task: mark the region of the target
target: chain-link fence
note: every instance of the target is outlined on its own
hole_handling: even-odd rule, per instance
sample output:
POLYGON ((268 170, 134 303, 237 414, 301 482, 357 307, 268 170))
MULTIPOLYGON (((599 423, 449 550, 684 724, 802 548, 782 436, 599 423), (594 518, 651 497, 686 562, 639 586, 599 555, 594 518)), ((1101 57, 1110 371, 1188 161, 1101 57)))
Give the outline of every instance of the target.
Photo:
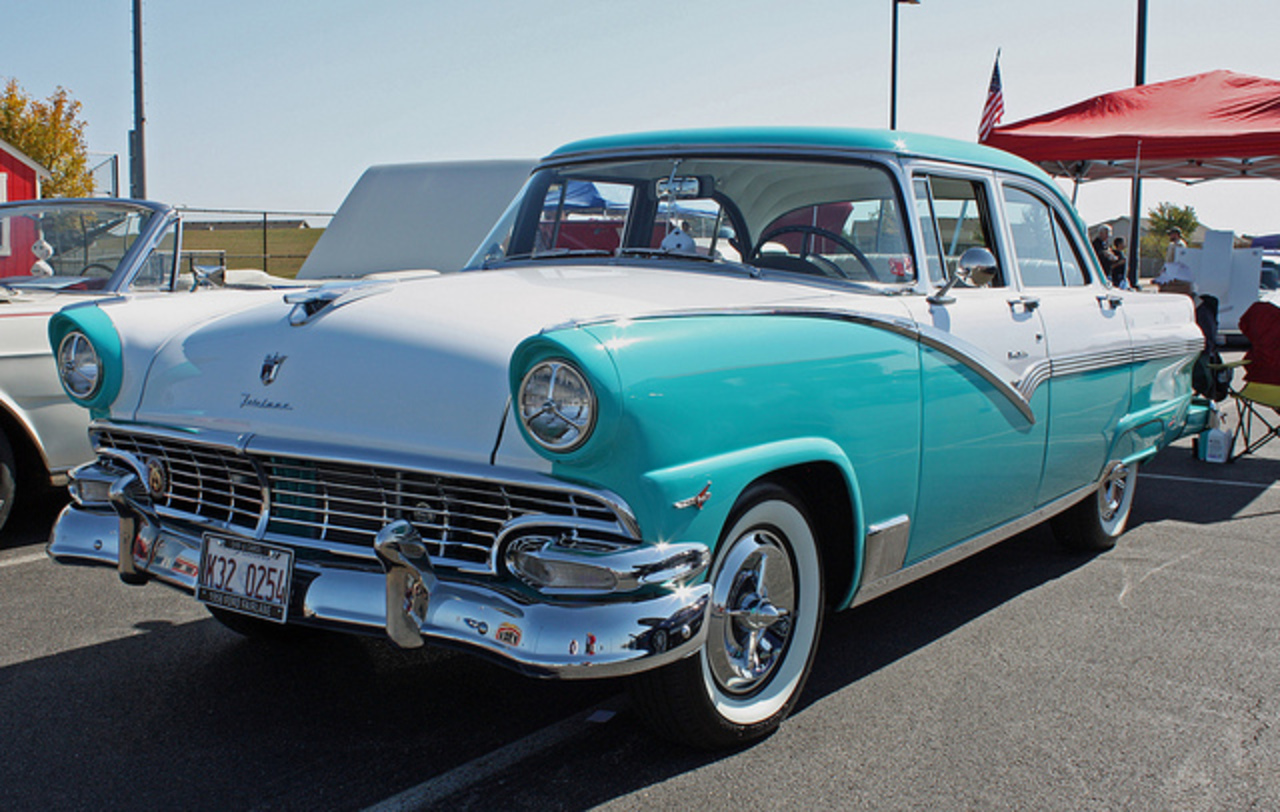
POLYGON ((188 271, 199 265, 231 269, 258 269, 276 276, 294 277, 332 218, 332 213, 183 208, 183 255, 188 271))

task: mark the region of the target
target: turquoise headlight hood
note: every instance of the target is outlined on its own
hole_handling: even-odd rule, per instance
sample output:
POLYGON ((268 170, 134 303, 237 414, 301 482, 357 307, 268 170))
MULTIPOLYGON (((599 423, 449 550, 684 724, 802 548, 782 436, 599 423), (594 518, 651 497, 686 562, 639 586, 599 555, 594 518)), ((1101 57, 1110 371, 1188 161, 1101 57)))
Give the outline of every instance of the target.
POLYGON ((64 338, 73 331, 79 331, 89 339, 100 360, 101 382, 90 398, 78 398, 63 386, 64 390, 73 401, 89 409, 94 417, 105 416, 109 407, 119 394, 122 380, 122 342, 111 319, 96 305, 86 304, 69 307, 51 317, 48 326, 48 334, 55 357, 64 338))

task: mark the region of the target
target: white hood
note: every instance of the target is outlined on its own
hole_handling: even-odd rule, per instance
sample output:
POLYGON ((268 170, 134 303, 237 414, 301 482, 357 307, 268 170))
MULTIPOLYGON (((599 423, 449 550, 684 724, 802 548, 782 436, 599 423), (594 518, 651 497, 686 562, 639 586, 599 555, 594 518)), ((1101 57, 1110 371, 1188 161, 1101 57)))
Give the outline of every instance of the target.
POLYGON ((831 294, 819 288, 716 274, 694 274, 605 266, 546 266, 479 272, 377 285, 374 293, 330 306, 299 327, 289 324, 293 306, 276 296, 267 304, 221 316, 168 340, 148 373, 136 413, 115 415, 150 422, 252 433, 274 438, 352 444, 360 447, 485 462, 492 451, 509 393, 507 369, 511 353, 520 341, 548 327, 600 317, 829 299, 831 294), (268 384, 264 367, 274 366, 274 377, 268 384))

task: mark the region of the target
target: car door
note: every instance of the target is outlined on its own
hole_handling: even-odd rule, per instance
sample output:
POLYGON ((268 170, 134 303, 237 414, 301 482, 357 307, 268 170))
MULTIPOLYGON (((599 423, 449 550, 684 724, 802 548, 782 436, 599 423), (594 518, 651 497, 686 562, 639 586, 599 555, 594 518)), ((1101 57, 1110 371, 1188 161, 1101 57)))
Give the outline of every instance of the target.
POLYGON ((1097 480, 1107 462, 1120 420, 1129 409, 1130 377, 1130 337, 1123 311, 1123 296, 1102 283, 1095 268, 1086 263, 1087 243, 1053 196, 1028 181, 1002 178, 1001 193, 1007 230, 1024 296, 1034 305, 1044 323, 1053 374, 1040 385, 1049 389, 1048 441, 1044 473, 1036 503, 1044 504, 1097 480))
POLYGON ((1047 392, 1026 399, 1019 390, 1019 384, 1039 374, 1047 366, 1048 354, 1040 312, 1013 285, 1001 230, 996 226, 992 175, 918 167, 912 177, 914 204, 922 238, 926 271, 935 284, 954 273, 960 258, 969 248, 986 248, 997 258, 996 277, 979 286, 957 283, 944 294, 910 299, 908 304, 921 332, 923 421, 920 495, 907 555, 910 564, 1022 516, 1033 509, 1042 472, 1046 436, 1047 392))

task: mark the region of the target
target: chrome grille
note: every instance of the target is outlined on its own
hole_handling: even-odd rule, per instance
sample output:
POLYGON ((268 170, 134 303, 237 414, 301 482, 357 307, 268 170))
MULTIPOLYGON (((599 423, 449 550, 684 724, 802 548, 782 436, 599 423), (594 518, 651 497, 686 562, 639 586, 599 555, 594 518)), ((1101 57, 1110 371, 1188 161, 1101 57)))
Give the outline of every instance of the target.
POLYGON ((471 569, 487 568, 496 536, 508 521, 522 516, 537 515, 617 524, 617 517, 605 503, 588 495, 494 481, 362 465, 340 464, 296 458, 272 457, 261 460, 270 484, 270 532, 337 543, 370 547, 375 534, 390 521, 403 518, 413 523, 427 545, 433 564, 471 569))
POLYGON ((207 444, 112 429, 97 432, 98 448, 125 451, 141 459, 163 458, 170 473, 170 491, 156 502, 189 519, 219 522, 253 531, 263 512, 264 478, 267 500, 267 534, 371 550, 376 533, 392 520, 405 519, 417 527, 434 565, 488 572, 497 535, 508 521, 527 516, 586 523, 604 529, 596 533, 578 526, 575 535, 585 543, 598 536, 602 543, 616 543, 626 538, 622 521, 607 501, 583 492, 383 466, 332 462, 301 457, 244 455, 207 444))
POLYGON ((99 449, 112 449, 130 454, 143 463, 153 458, 163 462, 168 474, 168 489, 163 495, 151 494, 159 507, 197 519, 252 531, 256 528, 263 509, 263 491, 259 477, 250 459, 224 449, 154 436, 113 431, 97 433, 99 449))

